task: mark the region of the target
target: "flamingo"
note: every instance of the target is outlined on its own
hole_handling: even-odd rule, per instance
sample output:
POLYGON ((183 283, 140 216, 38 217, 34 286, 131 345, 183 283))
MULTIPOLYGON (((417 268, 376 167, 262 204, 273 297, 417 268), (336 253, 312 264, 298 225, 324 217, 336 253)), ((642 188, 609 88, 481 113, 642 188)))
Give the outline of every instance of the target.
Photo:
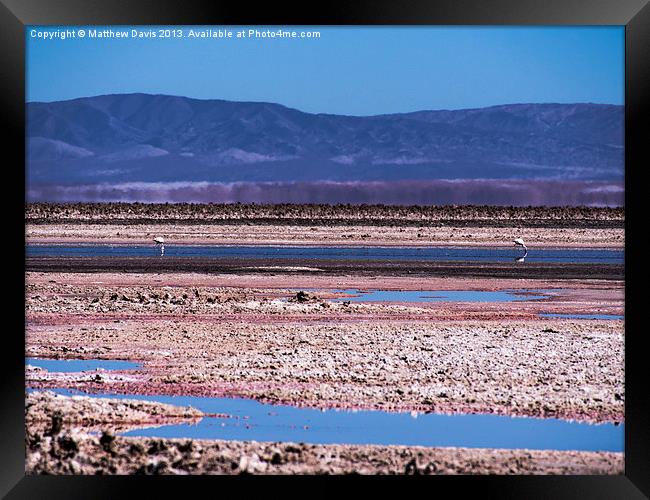
POLYGON ((164 238, 160 237, 155 237, 153 240, 155 244, 160 245, 161 252, 161 256, 165 255, 164 254, 164 238))
POLYGON ((513 241, 516 247, 517 246, 522 246, 525 252, 523 256, 515 259, 515 262, 524 262, 528 252, 525 244, 523 239, 522 238, 518 238, 514 240, 513 241))
POLYGON ((520 246, 524 248, 525 252, 527 252, 527 248, 522 238, 518 238, 514 240, 513 241, 515 245, 516 246, 520 246))

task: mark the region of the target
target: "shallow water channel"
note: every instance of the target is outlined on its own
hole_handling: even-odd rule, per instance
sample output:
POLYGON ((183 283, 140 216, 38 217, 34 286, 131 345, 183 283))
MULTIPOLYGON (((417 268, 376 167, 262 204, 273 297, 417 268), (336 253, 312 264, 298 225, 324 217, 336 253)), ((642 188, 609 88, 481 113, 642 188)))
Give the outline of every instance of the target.
MULTIPOLYGON (((468 302, 476 303, 481 302, 516 302, 542 300, 549 298, 561 289, 535 290, 529 289, 494 291, 472 290, 437 290, 419 291, 385 290, 335 289, 330 292, 346 295, 332 299, 336 302, 468 302)), ((552 313, 540 313, 539 316, 545 318, 575 319, 612 320, 624 320, 624 315, 604 314, 574 314, 552 313)), ((323 290, 309 289, 309 291, 318 292, 323 290)))
MULTIPOLYGON (((562 420, 479 414, 423 414, 390 412, 374 410, 325 410, 266 404, 244 398, 214 398, 183 396, 155 396, 104 394, 87 394, 88 396, 151 401, 182 406, 191 406, 207 413, 227 414, 231 418, 205 417, 195 424, 176 424, 132 430, 122 434, 130 436, 284 442, 301 442, 315 444, 367 444, 451 447, 604 451, 624 451, 624 424, 592 424, 562 420)), ((85 394, 81 392, 59 389, 57 393, 65 395, 85 394)))
POLYGON ((107 370, 131 370, 140 368, 142 364, 124 360, 114 360, 92 359, 85 360, 79 359, 54 359, 30 357, 26 359, 26 365, 42 368, 50 372, 71 373, 85 371, 93 371, 98 369, 107 370))
POLYGON ((415 291, 391 290, 371 290, 347 289, 331 290, 336 293, 347 295, 332 300, 337 301, 368 302, 380 302, 384 301, 391 302, 502 302, 525 301, 544 299, 550 297, 547 290, 488 291, 480 290, 437 290, 415 291))
MULTIPOLYGON (((57 394, 148 401, 193 407, 210 414, 225 414, 230 417, 204 417, 197 423, 175 424, 132 430, 122 434, 126 436, 143 436, 147 437, 300 442, 316 444, 369 444, 443 447, 514 448, 566 450, 623 451, 624 441, 624 424, 592 424, 556 419, 548 419, 479 414, 463 414, 405 413, 374 410, 347 410, 302 408, 284 405, 265 404, 251 399, 122 394, 90 394, 70 389, 54 389, 57 394)), ((49 360, 26 358, 26 364, 43 367, 52 372, 71 372, 72 368, 92 370, 96 368, 119 370, 127 369, 123 362, 113 361, 108 364, 103 360, 49 360), (77 365, 64 365, 75 361, 79 361, 77 365)))
POLYGON ((623 320, 625 315, 599 314, 571 314, 549 313, 541 313, 540 316, 543 317, 555 318, 570 319, 583 319, 606 320, 623 320))
MULTIPOLYGON (((168 257, 221 257, 303 259, 387 260, 398 261, 428 261, 511 262, 518 264, 525 264, 517 261, 525 254, 520 250, 509 246, 505 247, 354 247, 284 246, 280 247, 268 246, 175 245, 170 241, 165 247, 164 255, 168 257)), ((95 245, 37 245, 31 244, 26 246, 26 257, 72 257, 131 256, 135 257, 152 256, 160 256, 160 249, 154 245, 95 245)), ((594 249, 558 249, 530 248, 524 262, 548 262, 610 264, 624 264, 624 252, 620 250, 594 249)))

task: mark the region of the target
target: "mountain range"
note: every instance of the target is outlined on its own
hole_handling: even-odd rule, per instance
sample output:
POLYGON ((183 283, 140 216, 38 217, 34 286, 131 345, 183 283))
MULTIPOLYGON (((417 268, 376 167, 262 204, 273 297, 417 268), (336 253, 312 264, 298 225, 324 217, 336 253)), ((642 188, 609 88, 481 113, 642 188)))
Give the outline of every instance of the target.
POLYGON ((514 104, 475 109, 426 111, 368 116, 351 116, 308 113, 273 103, 208 100, 137 93, 87 97, 64 101, 27 103, 27 179, 29 185, 84 185, 135 182, 351 182, 457 179, 579 180, 622 181, 624 172, 624 106, 597 104, 514 104))

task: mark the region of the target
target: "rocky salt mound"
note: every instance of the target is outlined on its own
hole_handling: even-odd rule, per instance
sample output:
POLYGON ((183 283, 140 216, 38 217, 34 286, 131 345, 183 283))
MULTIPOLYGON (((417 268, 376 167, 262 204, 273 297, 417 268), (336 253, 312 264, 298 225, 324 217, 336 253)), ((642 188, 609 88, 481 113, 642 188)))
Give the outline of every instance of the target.
POLYGON ((125 399, 120 400, 82 396, 62 396, 49 391, 40 391, 27 394, 25 404, 25 418, 27 426, 31 431, 44 433, 45 435, 56 436, 65 428, 112 432, 155 425, 185 422, 193 422, 201 419, 205 414, 199 410, 191 407, 182 407, 159 403, 125 399))

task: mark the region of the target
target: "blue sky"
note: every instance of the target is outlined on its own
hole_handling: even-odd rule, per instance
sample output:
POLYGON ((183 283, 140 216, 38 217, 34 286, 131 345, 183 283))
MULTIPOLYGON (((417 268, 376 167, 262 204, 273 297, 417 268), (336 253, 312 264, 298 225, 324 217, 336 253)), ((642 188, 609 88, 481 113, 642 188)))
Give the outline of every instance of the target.
MULTIPOLYGON (((104 94, 137 92, 177 95, 206 99, 275 102, 307 112, 365 115, 432 109, 460 109, 512 103, 539 102, 571 103, 582 102, 624 104, 624 27, 280 27, 285 30, 320 31, 320 38, 272 39, 266 38, 188 39, 188 27, 183 27, 183 38, 125 39, 74 38, 46 40, 31 35, 38 32, 55 32, 65 27, 26 27, 27 57, 27 101, 52 101, 104 94)), ((221 27, 233 31, 255 29, 266 31, 267 27, 221 27)), ((113 27, 112 30, 150 29, 141 27, 113 27)))

